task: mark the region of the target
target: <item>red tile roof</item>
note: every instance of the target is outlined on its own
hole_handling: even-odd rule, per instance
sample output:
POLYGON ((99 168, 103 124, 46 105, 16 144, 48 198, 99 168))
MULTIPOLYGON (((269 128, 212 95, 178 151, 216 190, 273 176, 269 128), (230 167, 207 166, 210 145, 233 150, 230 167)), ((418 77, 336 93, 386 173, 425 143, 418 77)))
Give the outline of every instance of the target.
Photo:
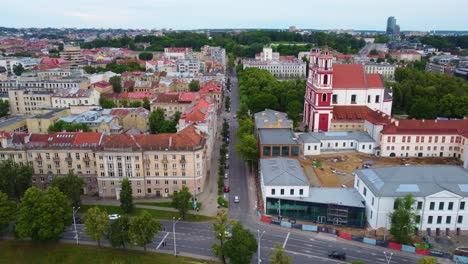
POLYGON ((29 140, 26 144, 27 147, 36 148, 34 147, 53 148, 88 148, 97 147, 100 143, 103 133, 97 132, 50 132, 47 134, 30 134, 29 140))
POLYGON ((182 115, 181 119, 184 119, 186 123, 187 122, 196 122, 205 123, 212 106, 212 104, 208 102, 205 98, 202 98, 195 104, 186 112, 182 115))
POLYGON ((201 93, 221 93, 222 89, 222 84, 219 82, 217 82, 212 80, 203 84, 199 91, 201 93))
POLYGON ((378 81, 374 75, 368 74, 365 73, 363 65, 359 64, 333 64, 333 88, 340 89, 355 89, 378 88, 384 88, 382 80, 378 81))
POLYGON ((179 102, 191 103, 199 97, 199 93, 197 92, 181 92, 179 95, 179 102))
POLYGON ((447 134, 462 135, 468 138, 468 119, 458 120, 414 120, 407 119, 403 120, 399 120, 391 125, 385 126, 381 133, 384 134, 447 134))
POLYGON ((375 111, 366 106, 333 106, 333 120, 338 121, 353 121, 351 120, 362 121, 366 120, 369 122, 376 125, 383 125, 392 123, 392 118, 384 113, 379 111, 375 111))
POLYGON ((153 95, 153 93, 149 92, 130 92, 128 93, 120 93, 120 98, 125 99, 144 99, 145 97, 149 99, 151 99, 153 95))
POLYGON ((165 93, 161 93, 157 94, 155 99, 154 102, 159 103, 178 103, 179 99, 179 93, 175 92, 169 92, 165 93))
POLYGON ((105 88, 109 87, 110 85, 111 87, 111 83, 104 81, 99 81, 101 82, 97 82, 93 84, 94 87, 105 88))

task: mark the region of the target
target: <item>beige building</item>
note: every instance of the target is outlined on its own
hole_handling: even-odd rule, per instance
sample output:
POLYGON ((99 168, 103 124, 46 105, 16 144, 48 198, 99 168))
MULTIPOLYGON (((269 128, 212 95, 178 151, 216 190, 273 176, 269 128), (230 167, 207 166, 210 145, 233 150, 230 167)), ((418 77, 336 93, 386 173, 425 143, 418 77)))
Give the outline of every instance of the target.
POLYGON ((158 93, 155 97, 151 102, 151 112, 159 108, 163 109, 165 113, 165 118, 172 118, 176 112, 184 113, 187 110, 191 103, 199 98, 199 93, 193 92, 168 92, 166 93, 158 93))
POLYGON ((83 89, 74 88, 70 89, 61 89, 56 91, 51 97, 52 107, 57 108, 68 108, 72 105, 93 105, 98 106, 99 104, 100 93, 96 90, 92 88, 90 89, 83 89))
POLYGON ((66 68, 71 69, 75 69, 84 67, 83 66, 84 58, 81 50, 79 46, 75 46, 67 45, 63 47, 65 48, 64 49, 60 54, 61 58, 62 58, 67 62, 66 67, 66 68))
POLYGON ((8 95, 10 104, 10 111, 11 115, 30 115, 33 111, 44 108, 52 108, 51 101, 51 97, 52 93, 48 91, 34 91, 23 89, 14 89, 8 91, 8 95))
POLYGON ((28 117, 26 118, 27 129, 29 133, 46 133, 50 125, 52 125, 56 122, 62 117, 69 116, 71 111, 68 109, 43 109, 35 111, 36 115, 28 117))
POLYGON ((102 114, 106 115, 116 117, 119 123, 119 126, 123 127, 123 132, 126 132, 130 130, 135 131, 139 131, 143 134, 149 130, 149 119, 150 111, 144 108, 141 107, 137 108, 122 108, 104 109, 102 114))
POLYGON ((4 117, 0 119, 0 131, 11 133, 16 132, 22 132, 27 131, 27 120, 30 116, 15 116, 11 117, 4 117))
POLYGON ((122 133, 123 131, 122 127, 119 124, 119 119, 113 116, 104 115, 102 109, 92 110, 79 114, 80 115, 62 117, 59 119, 67 123, 73 123, 86 124, 93 132, 116 133, 122 133))

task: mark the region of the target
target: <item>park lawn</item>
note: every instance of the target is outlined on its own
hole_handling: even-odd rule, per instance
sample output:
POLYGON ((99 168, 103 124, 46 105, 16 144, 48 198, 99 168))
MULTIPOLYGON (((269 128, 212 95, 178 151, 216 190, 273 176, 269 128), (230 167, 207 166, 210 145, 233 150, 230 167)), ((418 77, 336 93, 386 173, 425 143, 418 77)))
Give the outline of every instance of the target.
MULTIPOLYGON (((131 214, 132 216, 139 215, 146 211, 156 218, 159 219, 171 219, 180 217, 178 212, 167 211, 154 209, 138 208, 134 208, 131 214)), ((124 213, 119 206, 101 205, 81 205, 81 212, 85 213, 88 209, 96 206, 107 211, 108 214, 118 214, 122 215, 124 213)), ((209 221, 213 219, 212 217, 201 215, 186 214, 186 219, 183 221, 189 221, 198 222, 209 221)))
POLYGON ((10 240, 8 241, 0 241, 0 263, 13 263, 20 264, 25 263, 46 264, 50 263, 73 264, 101 263, 105 264, 110 263, 122 264, 127 263, 138 263, 143 264, 147 263, 170 264, 174 263, 178 264, 217 263, 210 261, 190 258, 179 256, 177 258, 169 254, 155 253, 147 253, 139 251, 105 248, 100 248, 92 246, 76 245, 66 244, 51 242, 44 242, 38 243, 27 241, 22 241, 10 240))

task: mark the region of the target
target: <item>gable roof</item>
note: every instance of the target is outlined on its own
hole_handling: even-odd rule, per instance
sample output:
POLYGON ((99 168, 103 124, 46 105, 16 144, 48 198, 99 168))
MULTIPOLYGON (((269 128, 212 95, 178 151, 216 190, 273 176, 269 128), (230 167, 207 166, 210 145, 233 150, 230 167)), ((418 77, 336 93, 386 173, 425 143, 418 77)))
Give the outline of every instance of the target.
POLYGON ((276 158, 260 159, 261 176, 263 180, 263 184, 266 186, 309 186, 308 180, 304 173, 302 168, 297 160, 297 159, 278 157, 276 158))
POLYGON ((333 89, 355 89, 378 88, 384 89, 383 82, 379 74, 366 74, 364 68, 363 64, 333 64, 333 89))
POLYGON ((384 127, 381 133, 384 134, 450 134, 455 134, 459 135, 468 136, 468 119, 458 120, 421 120, 403 119, 384 127))
POLYGON ((382 125, 389 124, 393 121, 391 116, 377 110, 373 110, 366 106, 333 106, 333 120, 338 121, 345 121, 354 120, 363 121, 365 120, 375 125, 382 125))

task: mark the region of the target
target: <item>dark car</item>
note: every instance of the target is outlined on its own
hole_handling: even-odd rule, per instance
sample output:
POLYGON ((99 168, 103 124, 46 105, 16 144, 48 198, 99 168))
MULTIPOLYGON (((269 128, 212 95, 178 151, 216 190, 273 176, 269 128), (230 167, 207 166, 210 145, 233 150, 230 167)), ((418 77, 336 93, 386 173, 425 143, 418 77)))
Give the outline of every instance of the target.
POLYGON ((345 252, 336 250, 333 250, 328 253, 328 257, 331 258, 337 259, 344 260, 346 259, 346 255, 345 252))
POLYGON ((81 218, 79 217, 75 217, 75 223, 78 224, 82 224, 81 218))

